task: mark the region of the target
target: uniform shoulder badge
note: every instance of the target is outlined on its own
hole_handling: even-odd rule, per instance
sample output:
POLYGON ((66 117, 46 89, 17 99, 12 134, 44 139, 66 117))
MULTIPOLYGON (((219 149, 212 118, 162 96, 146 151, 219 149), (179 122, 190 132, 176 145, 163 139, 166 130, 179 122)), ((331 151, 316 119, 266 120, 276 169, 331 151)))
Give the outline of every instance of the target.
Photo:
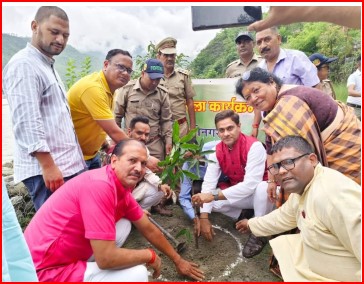
POLYGON ((190 75, 190 71, 185 69, 179 68, 178 68, 175 70, 185 75, 189 76, 190 75))
POLYGON ((232 65, 239 62, 239 59, 236 60, 228 64, 227 67, 231 66, 232 65))

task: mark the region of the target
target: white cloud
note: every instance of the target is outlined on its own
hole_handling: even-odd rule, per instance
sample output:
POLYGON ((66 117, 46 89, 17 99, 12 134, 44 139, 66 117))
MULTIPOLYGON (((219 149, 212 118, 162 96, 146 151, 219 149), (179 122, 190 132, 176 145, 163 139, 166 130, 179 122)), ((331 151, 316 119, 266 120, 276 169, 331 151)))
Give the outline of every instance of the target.
MULTIPOLYGON (((193 58, 213 39, 219 30, 192 31, 191 6, 86 6, 74 4, 70 6, 60 4, 56 4, 67 12, 70 22, 70 27, 71 35, 68 43, 79 50, 84 52, 91 51, 99 51, 106 54, 109 49, 116 48, 120 48, 132 51, 139 46, 146 48, 150 41, 156 43, 168 36, 175 37, 178 41, 177 47, 178 51, 193 58)), ((3 25, 2 32, 15 34, 19 36, 31 36, 30 23, 40 5, 30 6, 3 6, 2 17, 3 15, 3 25)))

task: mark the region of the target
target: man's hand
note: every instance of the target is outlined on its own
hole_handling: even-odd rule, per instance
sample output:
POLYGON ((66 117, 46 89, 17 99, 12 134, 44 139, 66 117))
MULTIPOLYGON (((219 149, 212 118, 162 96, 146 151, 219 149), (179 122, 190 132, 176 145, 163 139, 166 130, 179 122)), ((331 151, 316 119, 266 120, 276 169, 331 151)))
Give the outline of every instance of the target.
POLYGON ((275 203, 277 198, 276 190, 277 188, 277 184, 273 182, 268 184, 267 193, 268 199, 269 199, 271 203, 275 203))
POLYGON ((212 241, 213 240, 213 236, 216 235, 209 220, 206 218, 202 218, 201 216, 200 223, 201 233, 204 238, 208 241, 212 241))
POLYGON ((156 260, 151 264, 148 264, 147 267, 151 267, 154 271, 152 275, 153 279, 155 279, 159 277, 161 272, 161 263, 162 263, 160 258, 157 254, 156 256, 156 260))
POLYGON ((50 153, 48 152, 34 152, 33 154, 38 161, 42 170, 43 179, 46 187, 53 192, 59 188, 60 186, 64 184, 63 174, 55 163, 50 153))
POLYGON ((172 149, 172 144, 166 144, 165 147, 166 155, 169 155, 171 153, 172 149))
POLYGON ((199 193, 192 196, 192 204, 195 206, 199 205, 198 206, 202 207, 204 203, 208 203, 213 201, 214 200, 214 196, 212 194, 208 193, 199 193))
POLYGON ((250 233, 251 231, 248 225, 248 219, 244 219, 239 221, 236 223, 236 228, 239 232, 244 234, 246 233, 250 233))
POLYGON ((172 196, 172 191, 169 186, 170 185, 165 184, 161 184, 163 185, 160 185, 160 190, 164 192, 164 196, 168 199, 172 196))
POLYGON ((163 170, 162 168, 158 166, 158 164, 160 161, 160 160, 152 156, 149 156, 148 160, 147 161, 147 168, 151 170, 153 173, 157 173, 162 171, 163 170))
POLYGON ((186 276, 190 278, 198 281, 202 281, 204 278, 204 272, 201 270, 197 268, 200 267, 196 264, 192 262, 190 262, 182 258, 180 258, 175 264, 177 272, 181 275, 186 276))
POLYGON ((46 187, 52 191, 53 192, 58 189, 58 188, 64 184, 64 181, 62 173, 56 165, 55 164, 52 166, 47 168, 43 168, 43 177, 46 187))

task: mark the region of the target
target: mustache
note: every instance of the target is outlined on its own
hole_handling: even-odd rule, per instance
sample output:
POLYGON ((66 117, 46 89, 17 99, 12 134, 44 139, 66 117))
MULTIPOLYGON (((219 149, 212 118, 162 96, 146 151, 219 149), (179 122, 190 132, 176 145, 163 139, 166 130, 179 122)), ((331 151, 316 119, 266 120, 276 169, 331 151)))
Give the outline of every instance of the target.
POLYGON ((133 172, 129 175, 134 176, 138 178, 142 177, 141 176, 141 173, 137 172, 133 172))
POLYGON ((263 53, 271 50, 269 49, 271 48, 266 47, 262 49, 261 52, 263 53))

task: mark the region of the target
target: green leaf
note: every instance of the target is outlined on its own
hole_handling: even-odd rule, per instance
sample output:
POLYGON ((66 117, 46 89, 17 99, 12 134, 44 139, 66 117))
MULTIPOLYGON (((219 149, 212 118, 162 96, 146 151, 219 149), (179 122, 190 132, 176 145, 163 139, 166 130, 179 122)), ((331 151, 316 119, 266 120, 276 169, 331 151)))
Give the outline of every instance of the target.
POLYGON ((203 156, 210 154, 215 153, 215 150, 205 150, 207 151, 203 151, 200 153, 202 157, 203 156))
POLYGON ((190 130, 185 136, 180 139, 180 143, 184 143, 188 142, 194 137, 195 137, 196 134, 198 130, 198 128, 197 128, 190 130))
POLYGON ((168 165, 169 161, 170 160, 165 160, 158 162, 157 166, 158 164, 159 167, 163 167, 167 165, 168 165))
POLYGON ((162 183, 166 183, 166 179, 168 178, 168 171, 163 171, 161 174, 160 178, 162 182, 162 183))
POLYGON ((196 180, 200 179, 200 177, 193 173, 185 170, 182 170, 182 173, 186 175, 186 176, 192 180, 196 180))
POLYGON ((180 144, 180 147, 183 149, 189 150, 193 150, 195 151, 199 150, 199 146, 195 144, 191 144, 185 143, 184 144, 180 144))
POLYGON ((181 236, 185 235, 187 240, 189 241, 187 242, 191 242, 192 240, 192 235, 189 229, 185 228, 183 229, 177 233, 176 238, 180 237, 181 236))
POLYGON ((174 121, 173 125, 172 138, 174 140, 172 140, 174 144, 180 143, 179 134, 179 125, 177 121, 174 121))

